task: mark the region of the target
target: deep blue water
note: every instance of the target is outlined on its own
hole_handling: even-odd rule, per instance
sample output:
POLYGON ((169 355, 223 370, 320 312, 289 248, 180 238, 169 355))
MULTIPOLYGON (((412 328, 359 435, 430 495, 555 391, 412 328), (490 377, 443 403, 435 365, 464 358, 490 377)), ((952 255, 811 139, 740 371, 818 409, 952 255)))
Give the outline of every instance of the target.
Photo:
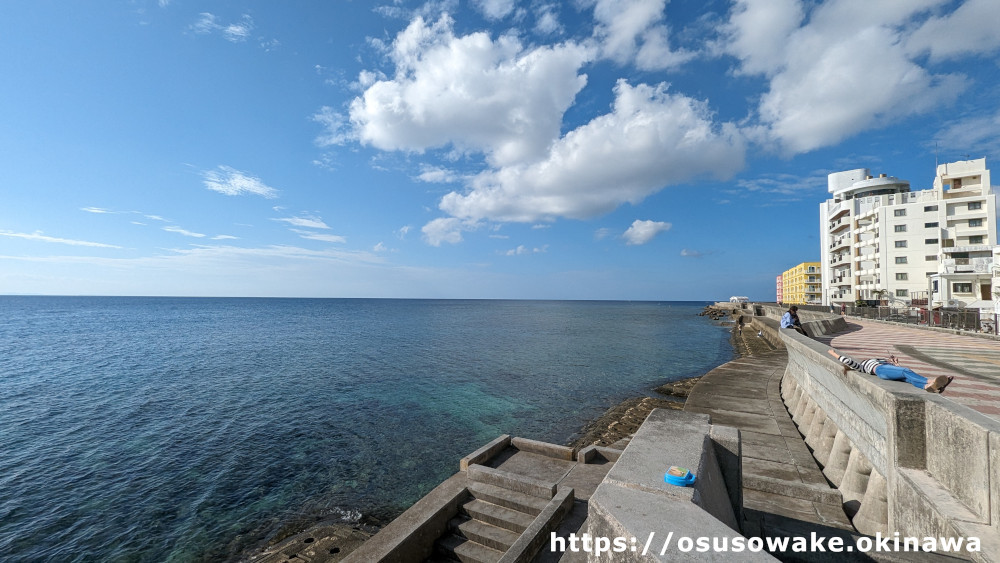
POLYGON ((702 374, 732 357, 728 331, 698 314, 706 303, 285 299, 0 297, 0 559, 67 561, 180 561, 225 559, 294 519, 324 515, 393 517, 458 469, 458 459, 502 433, 566 444, 583 425, 623 398, 646 393, 663 382, 702 374))

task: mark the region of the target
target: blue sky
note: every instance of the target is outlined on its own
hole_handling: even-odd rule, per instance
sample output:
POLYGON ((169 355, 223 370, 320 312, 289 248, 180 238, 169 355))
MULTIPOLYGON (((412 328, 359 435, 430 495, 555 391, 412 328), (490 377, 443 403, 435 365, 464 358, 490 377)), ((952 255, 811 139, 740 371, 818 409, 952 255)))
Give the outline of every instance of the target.
POLYGON ((818 204, 826 198, 826 173, 860 167, 908 179, 915 190, 931 187, 935 162, 985 157, 990 167, 1000 156, 999 4, 994 0, 941 1, 651 0, 364 2, 195 2, 179 0, 72 2, 43 1, 4 3, 0 18, 0 294, 721 300, 735 294, 770 300, 776 275, 795 264, 819 259, 818 204))

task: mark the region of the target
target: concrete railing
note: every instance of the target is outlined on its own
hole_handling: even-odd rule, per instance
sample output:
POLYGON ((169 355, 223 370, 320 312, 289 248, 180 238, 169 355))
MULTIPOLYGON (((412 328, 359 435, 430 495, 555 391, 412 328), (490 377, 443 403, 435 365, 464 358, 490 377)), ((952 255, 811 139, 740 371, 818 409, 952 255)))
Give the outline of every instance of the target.
MULTIPOLYGON (((785 404, 828 479, 843 495, 845 511, 860 533, 918 538, 925 548, 924 538, 978 538, 980 550, 964 553, 977 561, 1000 561, 1000 423, 942 396, 930 394, 901 382, 887 381, 855 371, 844 372, 842 365, 827 354, 829 347, 789 330, 779 331, 788 353, 788 364, 780 387, 785 404)), ((800 312, 804 326, 811 319, 800 312)))

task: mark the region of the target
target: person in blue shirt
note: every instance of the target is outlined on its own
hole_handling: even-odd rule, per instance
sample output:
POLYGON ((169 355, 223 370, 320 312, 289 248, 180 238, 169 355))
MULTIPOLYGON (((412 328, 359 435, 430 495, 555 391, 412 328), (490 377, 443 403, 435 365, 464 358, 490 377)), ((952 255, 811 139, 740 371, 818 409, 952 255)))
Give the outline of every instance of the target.
POLYGON ((808 336, 801 324, 797 314, 798 306, 792 305, 789 309, 782 317, 780 324, 781 328, 791 328, 806 336, 808 336))

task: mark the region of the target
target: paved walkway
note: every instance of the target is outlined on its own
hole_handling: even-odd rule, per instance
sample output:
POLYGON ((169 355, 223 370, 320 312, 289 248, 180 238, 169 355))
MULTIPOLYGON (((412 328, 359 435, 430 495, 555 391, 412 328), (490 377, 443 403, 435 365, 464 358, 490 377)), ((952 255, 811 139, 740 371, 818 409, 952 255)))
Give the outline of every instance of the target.
POLYGON ((955 379, 942 396, 1000 421, 1000 341, 928 330, 906 326, 852 318, 848 318, 849 331, 817 338, 817 340, 858 359, 896 355, 902 364, 929 378, 941 375, 954 375, 955 379))
MULTIPOLYGON (((685 404, 685 411, 710 414, 712 423, 736 427, 741 430, 742 444, 743 513, 741 527, 745 535, 767 537, 808 537, 811 531, 826 537, 839 536, 847 540, 853 533, 853 528, 843 511, 839 494, 830 487, 781 400, 779 384, 787 364, 787 353, 782 349, 736 359, 711 371, 694 387, 685 404)), ((750 339, 756 337, 745 332, 744 338, 750 339)))

